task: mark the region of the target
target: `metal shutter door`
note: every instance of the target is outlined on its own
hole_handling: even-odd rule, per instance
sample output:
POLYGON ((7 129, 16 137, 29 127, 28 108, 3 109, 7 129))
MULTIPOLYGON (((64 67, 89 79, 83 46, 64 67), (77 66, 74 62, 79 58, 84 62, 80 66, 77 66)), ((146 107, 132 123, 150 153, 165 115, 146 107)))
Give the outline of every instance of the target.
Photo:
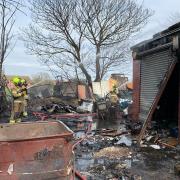
POLYGON ((140 68, 141 74, 141 81, 140 90, 141 88, 140 97, 140 120, 144 121, 147 119, 148 113, 157 94, 161 83, 169 68, 169 66, 172 62, 174 58, 173 59, 172 53, 170 49, 166 50, 160 51, 153 54, 149 54, 149 55, 143 57, 141 61, 141 70, 140 68))

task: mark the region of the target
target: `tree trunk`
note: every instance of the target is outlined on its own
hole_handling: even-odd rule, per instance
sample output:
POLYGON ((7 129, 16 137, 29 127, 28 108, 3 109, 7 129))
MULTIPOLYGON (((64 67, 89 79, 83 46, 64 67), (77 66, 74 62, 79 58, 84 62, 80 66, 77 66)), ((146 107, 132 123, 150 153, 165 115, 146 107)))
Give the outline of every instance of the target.
POLYGON ((93 92, 92 79, 88 72, 87 71, 82 63, 79 63, 79 66, 85 76, 88 83, 88 88, 89 86, 88 90, 88 94, 93 98, 94 101, 95 99, 93 95, 93 92))
POLYGON ((4 59, 5 47, 5 38, 6 34, 5 29, 5 16, 6 18, 5 11, 5 1, 3 1, 2 10, 1 8, 2 12, 1 23, 2 21, 1 26, 1 34, 0 47, 1 45, 0 52, 0 80, 2 80, 2 74, 3 68, 2 70, 3 66, 4 59))
POLYGON ((3 67, 1 62, 0 65, 0 83, 2 81, 3 69, 2 70, 3 67))
POLYGON ((96 75, 95 82, 100 82, 101 81, 100 72, 101 68, 100 70, 100 48, 98 45, 96 48, 96 75))
POLYGON ((79 66, 81 70, 85 76, 89 86, 92 88, 92 79, 88 72, 87 71, 82 63, 79 63, 79 66))
POLYGON ((78 75, 77 68, 75 67, 76 78, 78 82, 78 86, 81 82, 78 75))

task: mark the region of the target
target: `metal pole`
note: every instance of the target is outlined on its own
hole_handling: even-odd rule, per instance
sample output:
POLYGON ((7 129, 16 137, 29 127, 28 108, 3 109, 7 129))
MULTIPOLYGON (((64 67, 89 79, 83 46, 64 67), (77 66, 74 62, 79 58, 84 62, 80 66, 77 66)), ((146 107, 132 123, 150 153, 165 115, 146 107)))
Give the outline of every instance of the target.
POLYGON ((178 69, 179 73, 178 78, 178 87, 179 91, 178 100, 178 144, 180 144, 180 63, 176 64, 178 65, 178 69))

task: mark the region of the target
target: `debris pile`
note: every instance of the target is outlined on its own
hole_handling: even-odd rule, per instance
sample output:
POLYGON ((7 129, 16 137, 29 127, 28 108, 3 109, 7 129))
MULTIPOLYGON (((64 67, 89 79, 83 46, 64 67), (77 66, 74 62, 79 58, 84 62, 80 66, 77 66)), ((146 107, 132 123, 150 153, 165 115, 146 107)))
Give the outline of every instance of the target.
POLYGON ((167 127, 160 128, 158 127, 157 129, 157 122, 153 122, 152 125, 152 127, 146 130, 144 137, 145 138, 142 138, 140 142, 140 146, 143 147, 151 146, 151 147, 156 149, 167 148, 176 148, 176 147, 178 144, 177 132, 176 128, 172 128, 170 129, 167 127))
POLYGON ((52 114, 57 113, 76 113, 76 107, 72 106, 73 105, 68 105, 63 103, 55 104, 57 103, 53 103, 51 104, 44 105, 41 107, 41 111, 44 112, 52 114))
MULTIPOLYGON (((178 173, 177 166, 175 166, 180 159, 180 156, 177 156, 178 152, 175 148, 168 148, 153 142, 157 140, 156 133, 152 132, 145 137, 141 146, 137 146, 137 136, 131 135, 130 130, 125 128, 124 124, 122 124, 116 128, 118 129, 109 128, 107 129, 100 129, 92 130, 88 135, 85 140, 78 145, 75 150, 75 161, 76 167, 80 170, 81 174, 86 175, 88 179, 97 180, 106 179, 113 180, 117 180, 121 179, 126 180, 141 180, 145 179, 149 180, 157 178, 160 179, 178 179, 178 173), (162 176, 161 172, 164 172, 162 176)), ((83 132, 76 132, 76 137, 83 137, 83 132)))
POLYGON ((132 141, 129 137, 125 136, 122 136, 118 142, 117 141, 116 145, 120 145, 131 146, 132 145, 132 141))
POLYGON ((80 106, 77 107, 77 112, 80 113, 85 113, 89 112, 92 113, 93 111, 93 101, 89 101, 91 100, 87 101, 82 101, 80 106))
POLYGON ((117 147, 111 146, 113 147, 109 147, 102 149, 98 152, 96 152, 94 156, 95 158, 106 157, 110 159, 125 157, 130 157, 131 153, 128 148, 121 147, 117 147))
POLYGON ((132 154, 132 149, 118 145, 114 145, 121 137, 120 135, 115 137, 113 137, 103 136, 99 134, 95 134, 97 135, 89 136, 82 142, 80 144, 75 150, 76 162, 76 167, 82 172, 80 173, 86 175, 88 179, 93 179, 91 180, 98 179, 96 180, 107 179, 125 179, 129 180, 130 178, 132 179, 135 177, 140 177, 139 175, 130 171, 132 158, 133 159, 136 155, 132 154))

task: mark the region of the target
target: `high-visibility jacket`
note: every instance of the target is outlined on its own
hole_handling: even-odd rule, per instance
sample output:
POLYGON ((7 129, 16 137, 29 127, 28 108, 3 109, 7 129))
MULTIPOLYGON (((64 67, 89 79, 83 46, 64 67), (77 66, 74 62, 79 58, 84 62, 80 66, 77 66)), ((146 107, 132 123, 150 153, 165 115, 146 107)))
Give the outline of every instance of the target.
POLYGON ((111 103, 117 103, 118 101, 118 96, 115 94, 111 94, 110 99, 111 103))
POLYGON ((12 94, 15 100, 18 99, 18 100, 22 99, 23 95, 23 93, 21 87, 15 86, 12 90, 12 94))
POLYGON ((26 85, 22 85, 21 89, 22 91, 23 97, 27 100, 28 99, 27 86, 26 85))

